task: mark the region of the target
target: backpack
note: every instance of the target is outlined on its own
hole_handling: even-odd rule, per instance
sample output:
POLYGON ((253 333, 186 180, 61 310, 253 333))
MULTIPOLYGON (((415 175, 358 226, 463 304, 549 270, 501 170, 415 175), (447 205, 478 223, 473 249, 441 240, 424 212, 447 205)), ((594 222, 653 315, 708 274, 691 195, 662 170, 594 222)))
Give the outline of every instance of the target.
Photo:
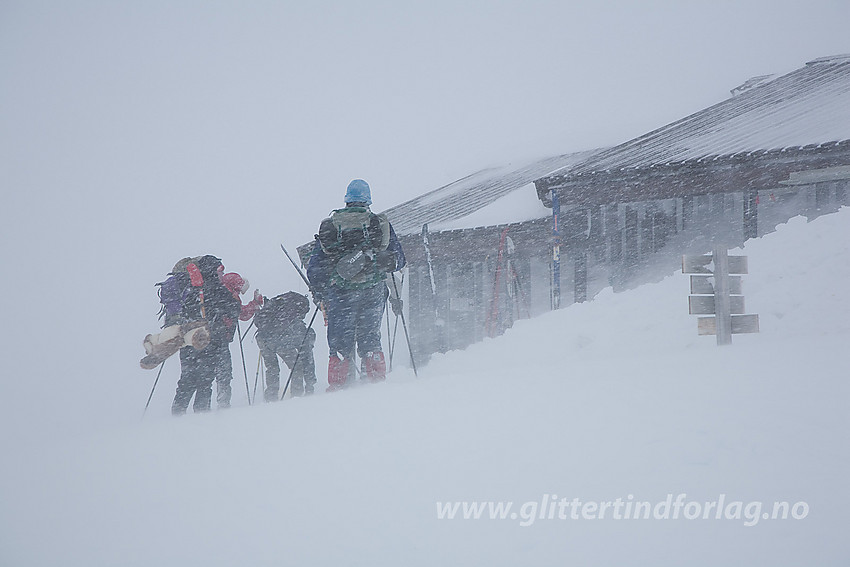
POLYGON ((367 207, 347 207, 335 211, 321 223, 317 237, 324 253, 329 256, 335 267, 331 282, 345 288, 370 286, 382 280, 385 276, 375 267, 375 252, 388 249, 390 237, 389 223, 385 215, 372 213, 367 207))
POLYGON ((165 281, 154 284, 159 287, 158 296, 162 305, 159 314, 159 319, 164 319, 162 328, 187 322, 189 318, 184 315, 184 308, 194 302, 199 302, 198 294, 193 288, 190 274, 186 267, 195 259, 185 258, 177 262, 165 281))
POLYGON ((323 221, 320 227, 318 237, 324 252, 330 256, 339 257, 360 250, 372 249, 377 250, 385 250, 389 244, 389 224, 385 215, 372 213, 367 207, 347 207, 332 212, 331 216, 323 221))
POLYGON ((290 323, 301 320, 308 314, 310 307, 309 299, 304 295, 291 291, 265 300, 262 307, 254 316, 254 322, 259 332, 265 335, 281 333, 290 323))

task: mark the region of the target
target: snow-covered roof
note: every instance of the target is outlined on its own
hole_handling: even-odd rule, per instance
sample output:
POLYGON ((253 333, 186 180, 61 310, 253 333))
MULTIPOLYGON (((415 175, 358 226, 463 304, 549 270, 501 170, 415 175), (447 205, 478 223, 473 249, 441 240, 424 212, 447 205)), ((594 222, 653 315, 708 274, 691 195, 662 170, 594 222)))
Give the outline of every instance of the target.
MULTIPOLYGON (((419 232, 424 224, 441 225, 452 223, 486 207, 495 201, 531 183, 537 178, 566 170, 591 156, 595 151, 589 151, 551 157, 518 167, 512 166, 486 169, 434 190, 384 211, 399 235, 419 232)), ((529 192, 529 200, 536 200, 532 192, 529 192)), ((512 220, 526 220, 517 218, 512 220)))
POLYGON ((769 81, 763 81, 733 97, 678 121, 597 154, 570 170, 569 177, 600 172, 610 172, 701 161, 753 153, 832 144, 850 139, 850 54, 817 59, 788 74, 769 81))
POLYGON ((489 203, 483 207, 470 214, 454 220, 429 224, 429 231, 439 231, 465 229, 472 227, 483 227, 509 224, 528 221, 551 216, 552 211, 544 205, 537 196, 533 183, 529 183, 517 190, 511 192, 489 203))

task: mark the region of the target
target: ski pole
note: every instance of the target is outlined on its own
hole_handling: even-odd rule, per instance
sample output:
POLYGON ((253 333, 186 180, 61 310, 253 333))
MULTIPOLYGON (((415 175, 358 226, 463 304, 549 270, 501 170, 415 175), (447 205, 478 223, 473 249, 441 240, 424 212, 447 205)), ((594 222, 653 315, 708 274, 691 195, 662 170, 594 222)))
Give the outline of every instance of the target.
POLYGON ((301 277, 307 286, 310 291, 313 292, 313 289, 309 281, 304 274, 299 266, 295 262, 292 258, 289 253, 283 245, 284 244, 280 244, 280 246, 287 257, 301 277))
POLYGON ((255 376, 255 380, 253 392, 253 397, 256 401, 256 394, 259 376, 261 363, 262 363, 262 353, 261 350, 258 354, 258 358, 257 369, 255 376))
POLYGON ((393 349, 393 345, 391 341, 391 336, 389 308, 388 301, 385 305, 386 312, 387 330, 388 345, 389 355, 389 365, 388 372, 392 372, 393 349))
MULTIPOLYGON (((396 315, 394 324, 393 329, 391 343, 390 353, 391 360, 393 356, 395 351, 397 335, 399 317, 400 316, 396 315)), ((400 284, 403 290, 405 273, 403 271, 400 284)))
MULTIPOLYGON (((248 399, 249 406, 253 405, 252 404, 250 390, 248 381, 246 365, 243 347, 241 337, 242 338, 238 317, 236 321, 237 329, 238 334, 239 332, 240 338, 239 345, 243 369, 243 373, 245 378, 246 391, 246 395, 248 399)), ((247 335, 247 329, 246 332, 247 335)))
POLYGON ((164 367, 165 359, 161 364, 155 380, 146 404, 144 409, 142 419, 143 419, 147 411, 153 395, 161 374, 164 367))
POLYGON ((387 329, 390 371, 391 371, 392 367, 392 363, 396 346, 397 333, 398 327, 399 316, 397 315, 395 316, 395 320, 392 326, 392 330, 390 330, 390 326, 389 311, 387 314, 387 321, 388 329, 387 329))
MULTIPOLYGON (((412 350, 403 310, 401 310, 400 315, 402 322, 403 328, 408 346, 410 357, 411 363, 415 376, 418 377, 418 375, 412 350)), ((392 280, 394 289, 397 297, 401 297, 396 283, 395 276, 393 272, 390 273, 392 280)))
POLYGON ((392 342, 392 352, 395 353, 397 334, 399 317, 397 316, 396 316, 393 329, 392 342))
POLYGON ((298 350, 282 394, 279 400, 283 400, 289 386, 302 351, 306 342, 308 336, 319 310, 319 306, 316 306, 309 324, 298 350))
POLYGON ((241 344, 245 336, 247 336, 248 333, 254 324, 253 318, 251 322, 251 323, 247 329, 246 330, 244 334, 243 335, 240 331, 240 344, 241 344))
MULTIPOLYGON (((314 287, 310 283, 308 279, 304 274, 300 267, 296 263, 286 249, 283 244, 279 244, 281 248, 306 285, 308 289, 313 297, 315 303, 317 295, 314 287)), ((322 311, 325 325, 326 327, 328 324, 327 314, 323 305, 321 302, 317 304, 322 311)))

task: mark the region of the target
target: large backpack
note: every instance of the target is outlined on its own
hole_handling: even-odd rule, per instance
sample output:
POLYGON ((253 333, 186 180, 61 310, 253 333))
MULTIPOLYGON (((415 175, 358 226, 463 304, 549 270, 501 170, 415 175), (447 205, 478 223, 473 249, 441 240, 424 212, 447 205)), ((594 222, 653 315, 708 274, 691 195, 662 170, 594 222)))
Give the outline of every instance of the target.
POLYGON ((262 308, 254 316, 254 322, 260 334, 268 336, 280 333, 293 322, 303 320, 311 308, 307 296, 292 291, 264 300, 262 308))
POLYGON ((188 322, 190 318, 185 315, 185 308, 191 304, 199 302, 199 293, 192 287, 191 277, 187 268, 195 259, 191 258, 184 258, 176 263, 165 281, 154 284, 159 287, 158 294, 162 306, 159 313, 159 318, 164 319, 163 328, 188 322))
POLYGON ((321 223, 317 237, 325 254, 329 256, 335 267, 332 279, 334 283, 343 287, 364 287, 373 285, 384 278, 384 274, 377 270, 375 263, 375 253, 387 249, 390 238, 389 223, 385 215, 372 213, 367 207, 347 207, 335 211, 321 223), (349 269, 350 265, 355 265, 355 269, 349 269))

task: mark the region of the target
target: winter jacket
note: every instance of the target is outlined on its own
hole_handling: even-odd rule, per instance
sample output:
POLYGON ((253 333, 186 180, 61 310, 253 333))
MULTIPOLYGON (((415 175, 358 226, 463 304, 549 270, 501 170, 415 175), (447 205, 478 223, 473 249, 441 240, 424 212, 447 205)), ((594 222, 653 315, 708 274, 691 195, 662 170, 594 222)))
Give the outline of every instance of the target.
POLYGON ((372 221, 366 230, 370 246, 360 245, 368 250, 368 260, 363 270, 355 280, 344 280, 337 271, 337 264, 343 256, 351 251, 340 238, 336 240, 333 225, 333 216, 323 221, 317 234, 307 268, 307 276, 317 300, 327 295, 330 286, 352 289, 361 289, 373 287, 385 281, 387 271, 380 266, 387 257, 391 258, 394 265, 392 271, 402 270, 406 262, 402 248, 391 224, 384 218, 360 207, 350 207, 333 212, 336 215, 365 210, 371 213, 372 219, 379 219, 379 230, 375 230, 376 222, 372 221))
POLYGON ((225 286, 240 303, 241 307, 239 318, 240 321, 249 321, 261 307, 261 301, 256 297, 246 304, 242 305, 240 296, 242 292, 243 286, 247 288, 247 280, 237 273, 231 272, 221 276, 221 281, 225 286))
POLYGON ((212 256, 203 256, 196 263, 203 279, 203 286, 191 288, 191 299, 184 302, 183 315, 188 320, 198 320, 204 318, 210 325, 211 343, 221 344, 229 342, 233 338, 235 327, 235 321, 241 313, 241 302, 220 282, 218 268, 221 264, 220 260, 212 256), (201 302, 201 291, 203 291, 203 302, 201 302))

